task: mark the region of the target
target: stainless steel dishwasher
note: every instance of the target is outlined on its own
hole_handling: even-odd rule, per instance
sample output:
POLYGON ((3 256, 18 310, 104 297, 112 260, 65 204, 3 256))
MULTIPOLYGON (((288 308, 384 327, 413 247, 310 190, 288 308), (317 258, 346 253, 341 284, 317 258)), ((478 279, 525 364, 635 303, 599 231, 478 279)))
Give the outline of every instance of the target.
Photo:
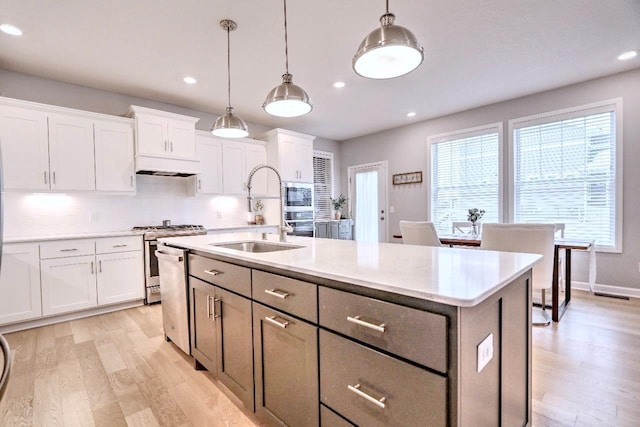
POLYGON ((186 250, 176 248, 159 244, 155 254, 158 260, 159 279, 162 298, 162 304, 163 323, 165 338, 171 341, 186 353, 190 355, 189 316, 186 265, 186 250))

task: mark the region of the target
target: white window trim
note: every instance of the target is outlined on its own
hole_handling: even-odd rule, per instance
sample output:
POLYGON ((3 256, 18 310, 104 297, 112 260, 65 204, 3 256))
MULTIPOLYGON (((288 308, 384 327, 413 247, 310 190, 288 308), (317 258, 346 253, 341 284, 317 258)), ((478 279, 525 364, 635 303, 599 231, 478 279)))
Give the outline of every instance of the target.
POLYGON ((514 152, 513 148, 514 140, 514 131, 519 128, 556 121, 569 119, 602 112, 615 111, 616 141, 616 173, 615 242, 614 247, 595 246, 597 252, 622 253, 623 241, 622 229, 623 215, 623 139, 623 98, 614 99, 533 115, 508 121, 508 140, 509 144, 508 165, 508 214, 509 222, 513 222, 515 216, 514 207, 515 203, 514 184, 514 152))
POLYGON ((332 183, 330 191, 332 197, 335 197, 335 169, 334 152, 328 152, 324 151, 314 150, 313 153, 313 157, 316 157, 328 159, 331 161, 331 173, 332 183))
POLYGON ((498 158, 499 172, 498 211, 499 223, 504 221, 504 176, 503 169, 504 171, 504 143, 503 122, 497 122, 489 124, 430 136, 427 139, 427 166, 428 170, 426 174, 425 181, 429 196, 427 198, 427 216, 429 221, 432 221, 431 214, 431 192, 432 188, 431 169, 432 162, 431 153, 431 146, 434 144, 490 133, 497 132, 498 136, 499 157, 498 158))

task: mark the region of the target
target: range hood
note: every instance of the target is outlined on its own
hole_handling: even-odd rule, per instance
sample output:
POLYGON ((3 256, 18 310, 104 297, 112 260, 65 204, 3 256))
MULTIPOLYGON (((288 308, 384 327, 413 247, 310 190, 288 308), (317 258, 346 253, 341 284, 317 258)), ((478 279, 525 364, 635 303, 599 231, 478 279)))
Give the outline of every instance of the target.
POLYGON ((167 158, 143 155, 136 155, 136 174, 140 174, 162 176, 186 177, 195 175, 201 173, 199 160, 167 158))

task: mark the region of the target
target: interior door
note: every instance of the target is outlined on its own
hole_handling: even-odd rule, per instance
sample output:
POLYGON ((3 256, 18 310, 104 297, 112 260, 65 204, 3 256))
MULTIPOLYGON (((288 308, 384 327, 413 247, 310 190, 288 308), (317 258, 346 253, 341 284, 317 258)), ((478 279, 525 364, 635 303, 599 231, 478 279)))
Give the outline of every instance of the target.
POLYGON ((379 242, 386 242, 388 234, 387 217, 387 161, 373 163, 348 167, 349 185, 349 204, 351 215, 355 222, 354 227, 354 240, 358 241, 379 242))

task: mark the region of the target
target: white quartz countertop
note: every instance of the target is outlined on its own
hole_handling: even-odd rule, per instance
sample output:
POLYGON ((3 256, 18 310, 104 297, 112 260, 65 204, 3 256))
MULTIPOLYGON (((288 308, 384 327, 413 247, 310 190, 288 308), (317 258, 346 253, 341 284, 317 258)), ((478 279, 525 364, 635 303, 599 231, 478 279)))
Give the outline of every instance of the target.
MULTIPOLYGON (((225 234, 163 238, 158 241, 174 246, 230 257, 260 265, 278 268, 406 296, 462 307, 475 306, 506 285, 530 268, 540 259, 541 255, 478 250, 474 249, 419 246, 388 243, 362 243, 357 241, 287 236, 288 244, 304 246, 302 248, 273 252, 253 253, 217 247, 212 244, 254 240, 260 240, 261 233, 231 233, 225 234)), ((277 235, 267 235, 267 241, 279 244, 277 235)))
POLYGON ((12 243, 24 243, 42 241, 64 240, 73 239, 98 238, 107 237, 133 236, 142 235, 143 233, 139 231, 125 230, 121 231, 97 232, 76 233, 40 235, 20 237, 3 237, 3 243, 7 244, 12 243))

